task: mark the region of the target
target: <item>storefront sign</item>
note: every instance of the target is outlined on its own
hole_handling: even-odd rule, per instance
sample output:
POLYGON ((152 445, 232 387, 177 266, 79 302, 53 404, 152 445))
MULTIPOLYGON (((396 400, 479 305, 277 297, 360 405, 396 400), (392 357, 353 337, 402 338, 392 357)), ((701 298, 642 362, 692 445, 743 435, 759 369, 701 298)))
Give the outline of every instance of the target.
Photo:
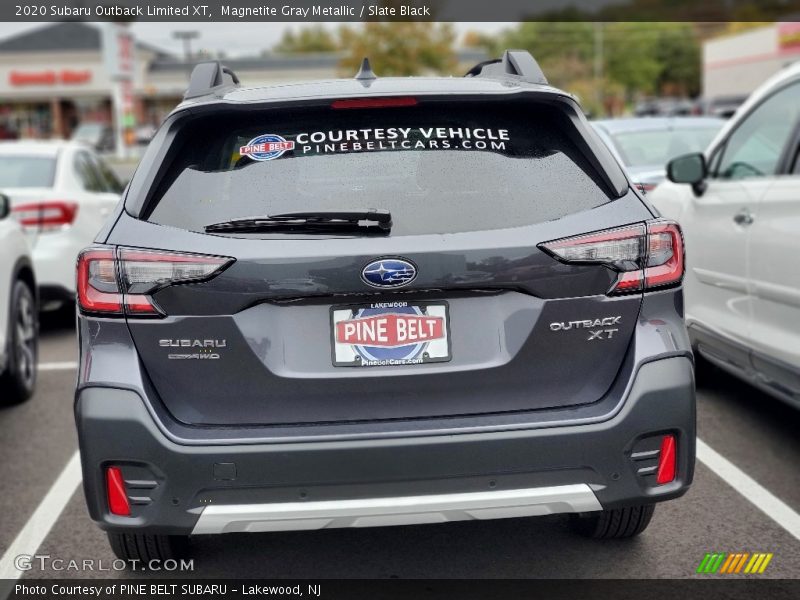
POLYGON ((108 23, 103 25, 103 56, 104 64, 109 76, 113 80, 130 80, 134 77, 135 47, 133 35, 125 25, 114 23, 108 23))
POLYGON ((800 22, 786 22, 778 24, 778 35, 779 49, 782 51, 800 51, 800 22))
POLYGON ((37 71, 11 71, 9 75, 9 82, 11 86, 52 86, 60 84, 65 85, 79 85, 88 84, 92 78, 92 72, 89 70, 73 70, 66 69, 58 71, 53 70, 37 71))

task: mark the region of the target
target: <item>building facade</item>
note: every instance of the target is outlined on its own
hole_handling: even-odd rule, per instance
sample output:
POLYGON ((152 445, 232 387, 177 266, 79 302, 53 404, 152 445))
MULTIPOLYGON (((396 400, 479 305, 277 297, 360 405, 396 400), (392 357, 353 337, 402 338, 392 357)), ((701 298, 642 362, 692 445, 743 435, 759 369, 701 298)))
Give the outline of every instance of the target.
MULTIPOLYGON (((110 125, 113 119, 112 100, 115 86, 104 61, 102 35, 99 27, 79 22, 48 24, 36 30, 0 40, 0 138, 69 138, 79 124, 89 122, 110 125)), ((192 69, 197 61, 187 61, 146 44, 136 42, 132 86, 134 127, 153 128, 182 99, 192 69)), ((233 69, 245 85, 254 86, 336 77, 340 56, 336 54, 303 55, 268 55, 250 58, 225 59, 224 63, 233 69)), ((464 71, 487 57, 481 50, 467 50, 458 55, 464 71)))
POLYGON ((703 96, 708 99, 729 96, 746 96, 771 76, 786 66, 800 59, 800 22, 784 22, 746 31, 739 34, 714 39, 705 43, 703 49, 703 96))

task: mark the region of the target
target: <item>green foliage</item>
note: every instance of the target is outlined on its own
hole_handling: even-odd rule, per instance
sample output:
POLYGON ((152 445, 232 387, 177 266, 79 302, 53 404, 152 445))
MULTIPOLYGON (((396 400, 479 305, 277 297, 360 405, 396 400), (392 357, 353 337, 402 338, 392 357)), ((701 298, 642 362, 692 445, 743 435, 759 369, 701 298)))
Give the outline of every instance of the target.
POLYGON ((439 74, 453 74, 458 66, 454 50, 455 32, 451 25, 428 22, 370 22, 358 27, 343 26, 340 30, 340 42, 345 55, 341 60, 339 67, 343 75, 351 75, 356 73, 364 57, 369 57, 372 68, 380 76, 402 76, 419 75, 432 72, 439 74))
POLYGON ((339 50, 339 45, 335 35, 321 25, 300 28, 297 33, 290 29, 285 30, 279 43, 274 47, 274 51, 280 53, 316 53, 333 52, 339 50))
MULTIPOLYGON (((536 57, 552 84, 578 94, 585 106, 595 114, 600 114, 642 95, 694 96, 700 92, 700 25, 682 22, 619 22, 599 23, 571 20, 577 15, 566 11, 561 22, 523 22, 494 36, 469 31, 463 41, 466 46, 484 48, 490 56, 498 56, 506 48, 527 49, 536 57)), ((335 32, 318 25, 285 32, 275 51, 288 53, 341 52, 340 73, 348 77, 357 71, 363 58, 368 56, 378 76, 404 76, 430 73, 455 74, 457 62, 454 50, 456 36, 452 25, 429 22, 374 22, 356 26, 344 26, 335 32)), ((655 0, 638 0, 639 6, 662 6, 655 0)), ((388 5, 394 0, 383 0, 388 5)))
POLYGON ((620 22, 606 23, 592 23, 580 21, 534 22, 522 23, 503 32, 493 40, 485 37, 476 38, 478 44, 496 57, 504 48, 521 48, 529 50, 539 62, 549 80, 555 85, 580 94, 584 103, 591 106, 592 112, 603 112, 603 105, 631 99, 636 95, 652 95, 666 93, 672 95, 696 95, 700 89, 700 39, 692 24, 679 22, 647 23, 620 22), (620 94, 624 97, 617 100, 613 97, 620 94))

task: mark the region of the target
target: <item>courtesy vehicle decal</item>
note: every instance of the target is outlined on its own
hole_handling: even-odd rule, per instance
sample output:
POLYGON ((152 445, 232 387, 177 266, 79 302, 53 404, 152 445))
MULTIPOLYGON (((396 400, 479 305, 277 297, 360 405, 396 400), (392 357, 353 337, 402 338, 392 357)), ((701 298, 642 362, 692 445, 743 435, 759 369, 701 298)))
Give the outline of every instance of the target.
POLYGON ((510 137, 507 129, 500 129, 473 127, 388 127, 307 132, 298 133, 295 137, 299 154, 318 154, 372 151, 410 150, 482 150, 505 151, 510 137))
POLYGON ((288 151, 294 151, 298 155, 312 155, 359 152, 403 150, 478 150, 505 152, 510 138, 508 129, 471 127, 387 127, 304 132, 296 133, 291 141, 278 134, 263 134, 253 138, 246 145, 239 147, 239 154, 257 161, 268 161, 278 158, 288 151))

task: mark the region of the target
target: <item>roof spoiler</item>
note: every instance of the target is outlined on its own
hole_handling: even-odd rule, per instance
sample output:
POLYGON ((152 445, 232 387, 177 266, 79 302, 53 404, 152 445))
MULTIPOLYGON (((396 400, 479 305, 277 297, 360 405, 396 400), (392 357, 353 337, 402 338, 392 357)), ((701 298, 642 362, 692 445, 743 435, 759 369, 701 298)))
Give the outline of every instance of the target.
POLYGON ((184 95, 184 100, 193 99, 226 90, 235 88, 239 86, 239 79, 232 69, 224 66, 218 61, 212 61, 197 64, 192 71, 189 86, 184 95))
POLYGON ((506 50, 501 58, 482 62, 476 65, 466 73, 464 77, 482 77, 498 79, 513 79, 535 84, 547 85, 548 81, 539 65, 533 56, 527 50, 506 50))

